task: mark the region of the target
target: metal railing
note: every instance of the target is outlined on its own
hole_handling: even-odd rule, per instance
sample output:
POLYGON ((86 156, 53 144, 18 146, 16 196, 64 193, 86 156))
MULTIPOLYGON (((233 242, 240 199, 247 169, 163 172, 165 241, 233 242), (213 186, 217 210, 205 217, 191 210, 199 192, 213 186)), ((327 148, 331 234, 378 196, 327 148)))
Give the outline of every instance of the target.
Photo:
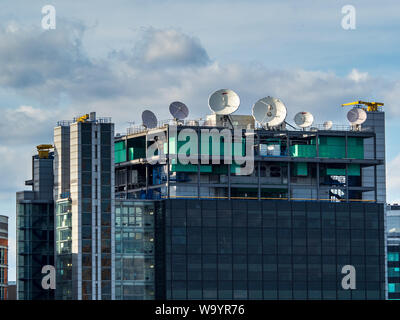
MULTIPOLYGON (((209 120, 200 119, 190 120, 182 120, 176 121, 172 119, 167 120, 158 121, 157 126, 149 130, 164 128, 167 125, 179 125, 193 127, 230 127, 230 125, 227 121, 220 124, 215 121, 209 120)), ((288 126, 289 131, 301 131, 310 132, 322 130, 337 131, 355 131, 351 125, 343 125, 335 124, 329 129, 326 128, 324 124, 314 124, 313 126, 305 129, 297 128, 294 126, 288 126)), ((140 133, 148 131, 146 127, 142 125, 137 125, 126 128, 126 134, 128 135, 140 133)), ((362 125, 359 131, 364 132, 372 132, 374 128, 370 127, 364 127, 362 125)), ((260 130, 264 129, 260 124, 256 123, 255 124, 254 130, 260 130)), ((238 125, 243 129, 247 127, 238 125)))

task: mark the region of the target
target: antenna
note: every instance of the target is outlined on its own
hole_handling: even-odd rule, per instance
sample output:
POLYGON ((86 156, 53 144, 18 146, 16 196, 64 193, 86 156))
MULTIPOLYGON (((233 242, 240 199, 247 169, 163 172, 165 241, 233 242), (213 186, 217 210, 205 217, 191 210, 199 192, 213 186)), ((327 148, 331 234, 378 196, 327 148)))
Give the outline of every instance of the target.
POLYGON ((300 112, 295 115, 294 120, 296 125, 301 128, 305 128, 310 127, 313 123, 314 119, 313 115, 309 112, 300 112))
POLYGON ((332 128, 333 124, 333 122, 329 120, 330 121, 325 121, 323 125, 324 130, 330 130, 332 128))
POLYGON ((281 100, 269 96, 264 98, 260 99, 253 105, 252 112, 253 117, 260 125, 264 127, 266 126, 270 128, 272 127, 276 127, 282 124, 285 120, 287 114, 287 110, 285 106, 281 100))
POLYGON ((143 126, 144 126, 148 129, 156 128, 157 126, 157 119, 153 112, 152 112, 149 110, 144 110, 142 114, 142 120, 143 126))
POLYGON ((236 111, 240 104, 240 99, 238 95, 232 90, 228 89, 223 89, 216 91, 210 95, 208 103, 209 103, 209 107, 215 114, 220 115, 229 115, 236 111))
POLYGON ((347 118, 350 123, 353 130, 357 131, 361 131, 361 124, 362 124, 366 121, 367 117, 367 114, 365 110, 361 108, 355 108, 357 107, 353 108, 347 113, 347 118))
POLYGON ((169 110, 174 119, 178 120, 182 120, 189 116, 189 110, 185 104, 181 102, 177 101, 174 102, 172 102, 169 107, 169 110))
POLYGON ((360 125, 365 122, 367 118, 367 114, 364 109, 358 108, 352 108, 347 114, 347 118, 349 122, 353 125, 360 125))

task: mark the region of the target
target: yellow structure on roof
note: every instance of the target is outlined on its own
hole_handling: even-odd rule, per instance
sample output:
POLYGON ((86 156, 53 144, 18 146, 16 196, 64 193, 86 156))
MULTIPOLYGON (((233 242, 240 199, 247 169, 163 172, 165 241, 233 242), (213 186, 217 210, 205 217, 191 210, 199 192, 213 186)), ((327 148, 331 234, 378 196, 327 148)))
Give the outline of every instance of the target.
POLYGON ((55 148, 50 144, 42 144, 37 146, 38 154, 40 159, 48 159, 49 157, 50 148, 51 149, 55 148))
POLYGON ((379 111, 379 107, 384 106, 384 103, 378 102, 372 102, 358 101, 354 101, 356 102, 345 103, 347 104, 342 104, 342 107, 347 106, 357 105, 358 106, 365 106, 368 112, 369 111, 379 111))
POLYGON ((85 114, 85 115, 78 118, 77 118, 76 122, 85 122, 88 118, 89 120, 89 114, 85 114))

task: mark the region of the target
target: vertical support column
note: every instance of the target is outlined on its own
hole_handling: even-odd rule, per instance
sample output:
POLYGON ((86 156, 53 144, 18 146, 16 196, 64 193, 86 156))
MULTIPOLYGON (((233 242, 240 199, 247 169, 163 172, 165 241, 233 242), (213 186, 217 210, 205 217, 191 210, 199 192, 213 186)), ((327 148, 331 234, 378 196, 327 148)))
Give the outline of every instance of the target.
POLYGON ((169 133, 170 129, 168 125, 167 128, 167 157, 166 161, 167 165, 167 198, 170 199, 170 154, 169 137, 169 133))
POLYGON ((260 162, 262 161, 258 161, 257 163, 257 167, 258 181, 258 199, 260 202, 261 198, 261 186, 260 171, 260 162))
POLYGON ((200 199, 200 180, 201 176, 200 171, 200 152, 201 148, 200 143, 201 145, 201 141, 200 136, 201 138, 200 131, 200 127, 197 127, 198 150, 197 151, 197 183, 198 199, 200 199))
MULTIPOLYGON (((291 164, 290 159, 287 164, 287 177, 288 195, 288 200, 291 200, 291 164)), ((289 131, 287 131, 287 156, 291 158, 290 151, 290 142, 289 131)))
POLYGON ((291 200, 291 164, 290 159, 287 164, 288 168, 287 170, 288 172, 287 182, 288 190, 288 200, 291 200))
POLYGON ((320 199, 320 164, 318 161, 316 164, 316 175, 317 179, 316 183, 317 185, 317 201, 321 200, 320 199))
MULTIPOLYGON (((374 168, 374 197, 376 203, 378 199, 377 186, 377 166, 375 163, 374 168)), ((376 136, 376 132, 373 139, 374 143, 374 158, 376 161, 377 157, 377 153, 376 136)))
POLYGON ((349 202, 349 189, 348 174, 348 165, 346 162, 345 167, 345 172, 346 188, 346 202, 349 202))
POLYGON ((348 134, 346 130, 345 135, 345 157, 347 160, 348 156, 348 134))
POLYGON ((231 174, 230 176, 231 168, 231 164, 228 164, 228 173, 227 171, 228 179, 228 198, 230 201, 231 197, 231 178, 230 180, 231 176, 230 178, 231 174))
POLYGON ((316 136, 316 157, 319 158, 319 135, 317 131, 316 136))
POLYGON ((148 171, 149 171, 148 163, 146 162, 145 166, 145 170, 146 184, 145 183, 146 189, 146 199, 148 195, 148 188, 149 182, 148 184, 149 175, 148 171))

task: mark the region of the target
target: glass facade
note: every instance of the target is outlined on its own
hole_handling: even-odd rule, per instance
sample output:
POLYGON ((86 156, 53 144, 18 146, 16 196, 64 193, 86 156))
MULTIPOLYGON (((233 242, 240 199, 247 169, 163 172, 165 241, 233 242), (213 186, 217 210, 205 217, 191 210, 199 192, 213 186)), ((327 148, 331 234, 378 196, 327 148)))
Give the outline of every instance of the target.
POLYGON ((156 241, 155 236, 155 217, 162 214, 161 202, 145 201, 117 201, 115 212, 115 244, 116 248, 115 252, 116 256, 115 261, 116 287, 116 300, 151 300, 156 298, 155 279, 155 268, 156 262, 155 245, 156 241))
POLYGON ((389 245, 387 254, 388 256, 388 300, 400 300, 400 245, 392 246, 389 245))
POLYGON ((306 202, 235 200, 167 200, 165 213, 166 299, 385 299, 385 292, 384 204, 306 202), (341 272, 344 265, 353 265, 356 271, 356 290, 344 290, 341 285, 344 276, 341 272))
POLYGON ((57 257, 56 264, 56 298, 64 300, 72 300, 72 235, 71 204, 71 200, 66 199, 57 201, 56 206, 56 251, 57 257))
POLYGON ((17 202, 17 294, 18 300, 48 300, 54 298, 54 290, 44 290, 41 284, 42 276, 41 270, 44 265, 54 265, 54 209, 52 203, 38 201, 25 202, 17 202))
POLYGON ((0 215, 0 300, 6 300, 8 295, 8 287, 7 289, 8 283, 8 217, 0 215))
POLYGON ((388 300, 400 300, 400 205, 388 205, 387 208, 387 266, 388 300))

